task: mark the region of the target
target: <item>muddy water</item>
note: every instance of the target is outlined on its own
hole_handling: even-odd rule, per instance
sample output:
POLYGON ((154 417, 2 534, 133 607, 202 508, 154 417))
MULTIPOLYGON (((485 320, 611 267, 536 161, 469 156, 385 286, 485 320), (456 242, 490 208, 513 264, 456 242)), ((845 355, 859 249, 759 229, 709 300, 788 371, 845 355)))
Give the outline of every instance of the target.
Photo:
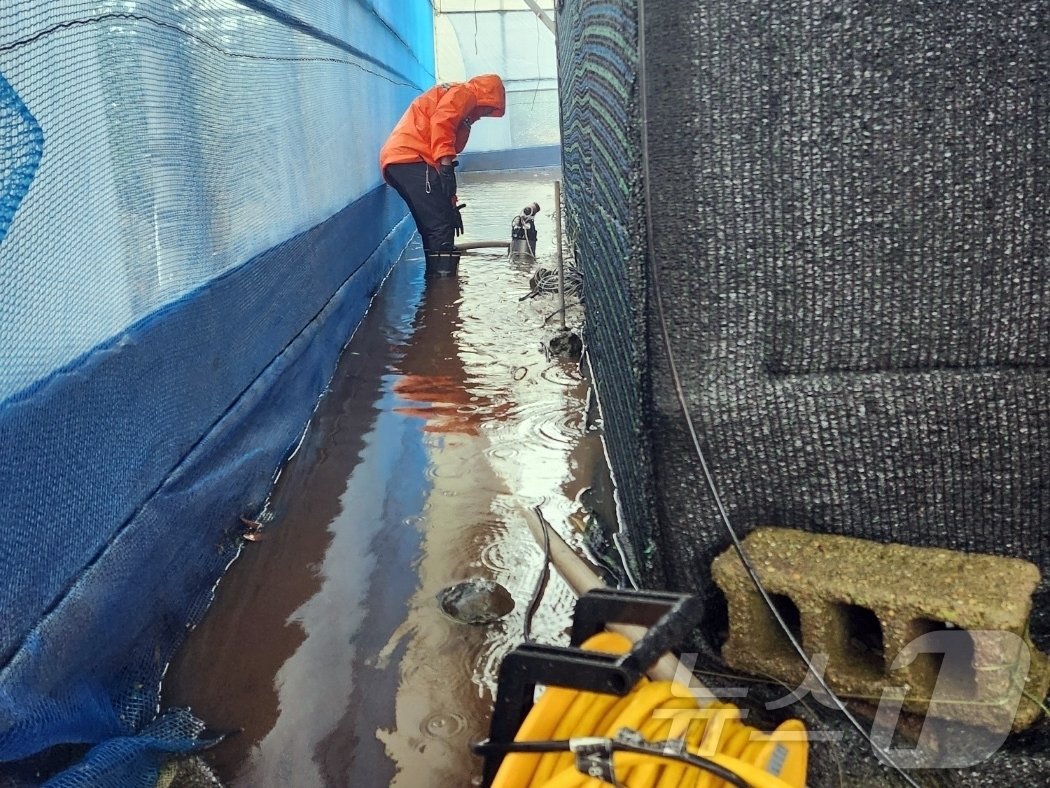
MULTIPOLYGON (((480 764, 469 752, 469 742, 485 737, 498 664, 521 641, 526 607, 542 566, 542 555, 524 520, 536 504, 568 540, 580 546, 578 499, 601 456, 599 439, 583 425, 587 387, 575 364, 547 359, 542 344, 554 334, 554 295, 523 301, 532 265, 512 263, 501 252, 463 257, 458 278, 424 281, 421 249, 413 245, 392 272, 347 348, 301 447, 281 474, 266 515, 273 518, 221 582, 215 604, 166 679, 165 703, 190 706, 214 728, 242 730, 205 756, 226 783, 233 786, 463 786, 476 781, 480 764), (495 579, 510 591, 516 608, 497 624, 481 628, 458 623, 441 613, 436 598, 442 588, 471 577, 495 579)), ((538 261, 553 268, 553 171, 462 178, 468 241, 508 238, 510 218, 531 201, 540 202, 538 261)), ((574 597, 555 574, 545 592, 532 631, 541 642, 563 642, 574 597)), ((570 326, 582 319, 578 309, 569 312, 570 326)))

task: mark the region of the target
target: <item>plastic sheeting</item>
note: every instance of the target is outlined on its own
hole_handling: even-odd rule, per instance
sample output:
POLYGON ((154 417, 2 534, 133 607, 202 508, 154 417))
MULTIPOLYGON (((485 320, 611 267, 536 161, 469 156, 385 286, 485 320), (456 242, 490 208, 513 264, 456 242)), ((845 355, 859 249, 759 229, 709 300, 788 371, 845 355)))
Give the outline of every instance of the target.
MULTIPOLYGON (((515 151, 536 149, 535 155, 540 156, 542 150, 556 147, 560 140, 555 38, 534 14, 522 5, 519 10, 485 10, 441 13, 436 21, 438 78, 443 81, 460 81, 481 73, 498 73, 503 78, 507 91, 507 111, 504 118, 476 124, 472 129, 470 142, 464 160, 468 162, 472 155, 492 151, 515 151)), ((473 7, 470 3, 457 6, 473 7)))
MULTIPOLYGON (((0 765, 0 774, 22 774, 13 762, 61 743, 89 745, 115 739, 131 770, 160 762, 128 753, 194 746, 143 732, 157 714, 160 675, 188 627, 204 612, 216 581, 239 548, 239 516, 259 510, 279 464, 299 438, 344 342, 412 231, 403 204, 381 181, 375 162, 380 144, 411 99, 432 81, 431 4, 352 2, 322 9, 314 4, 224 0, 96 3, 48 0, 0 10, 0 186, 10 225, 0 245, 0 504, 0 765)), ((90 785, 127 784, 104 776, 115 751, 103 745, 81 769, 90 785)))

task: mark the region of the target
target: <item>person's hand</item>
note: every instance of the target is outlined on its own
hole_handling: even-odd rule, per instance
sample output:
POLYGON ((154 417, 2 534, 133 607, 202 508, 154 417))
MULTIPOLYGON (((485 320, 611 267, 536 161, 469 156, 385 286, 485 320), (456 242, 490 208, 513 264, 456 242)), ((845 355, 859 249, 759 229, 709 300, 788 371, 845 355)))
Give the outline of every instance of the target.
POLYGON ((453 228, 457 237, 463 234, 464 230, 461 209, 466 206, 466 203, 462 203, 453 206, 453 210, 454 214, 453 219, 453 228))
MULTIPOLYGON (((457 189, 457 184, 455 172, 455 168, 459 163, 454 161, 450 163, 441 163, 439 170, 439 174, 442 187, 444 193, 450 200, 455 198, 457 189)), ((442 162, 446 161, 443 158, 442 162)))

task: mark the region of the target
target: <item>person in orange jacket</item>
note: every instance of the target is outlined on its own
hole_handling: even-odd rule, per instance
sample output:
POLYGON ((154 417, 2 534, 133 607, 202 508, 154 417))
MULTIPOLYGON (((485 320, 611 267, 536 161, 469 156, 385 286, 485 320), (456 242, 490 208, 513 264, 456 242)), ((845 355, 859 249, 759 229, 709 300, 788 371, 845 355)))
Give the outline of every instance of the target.
POLYGON ((463 83, 439 84, 415 99, 394 128, 381 150, 379 162, 384 179, 393 186, 408 205, 427 253, 453 251, 455 236, 462 233, 463 225, 456 194, 455 157, 466 146, 472 124, 482 117, 502 117, 506 111, 505 88, 499 75, 488 74, 475 77, 463 83))

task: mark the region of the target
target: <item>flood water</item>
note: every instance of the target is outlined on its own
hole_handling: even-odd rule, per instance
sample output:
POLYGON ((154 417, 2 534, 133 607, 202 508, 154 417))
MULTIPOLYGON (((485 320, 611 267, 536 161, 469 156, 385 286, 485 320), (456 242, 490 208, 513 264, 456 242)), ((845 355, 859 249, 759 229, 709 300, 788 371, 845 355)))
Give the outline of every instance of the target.
MULTIPOLYGON (((586 384, 576 363, 547 358, 543 346, 556 332, 556 295, 524 300, 533 264, 511 262, 503 251, 464 256, 458 278, 424 280, 422 253, 417 242, 395 266, 346 350, 301 446, 282 472, 267 511, 261 542, 249 542, 220 585, 215 604, 173 665, 165 681, 165 705, 187 705, 212 728, 240 731, 203 756, 229 786, 463 786, 478 782, 481 761, 470 754, 469 743, 485 737, 499 663, 522 640, 525 611, 544 561, 524 519, 535 505, 570 542, 581 548, 579 497, 603 460, 599 435, 585 426, 586 384), (516 606, 505 619, 486 627, 460 624, 441 613, 435 596, 445 587, 472 576, 493 579, 508 588, 516 606)), ((554 268, 553 170, 461 177, 467 241, 508 240, 510 221, 528 202, 540 203, 538 263, 554 268)), ((563 642, 574 596, 553 572, 532 628, 542 642, 563 642)), ((569 310, 569 325, 579 331, 579 307, 569 310)))

